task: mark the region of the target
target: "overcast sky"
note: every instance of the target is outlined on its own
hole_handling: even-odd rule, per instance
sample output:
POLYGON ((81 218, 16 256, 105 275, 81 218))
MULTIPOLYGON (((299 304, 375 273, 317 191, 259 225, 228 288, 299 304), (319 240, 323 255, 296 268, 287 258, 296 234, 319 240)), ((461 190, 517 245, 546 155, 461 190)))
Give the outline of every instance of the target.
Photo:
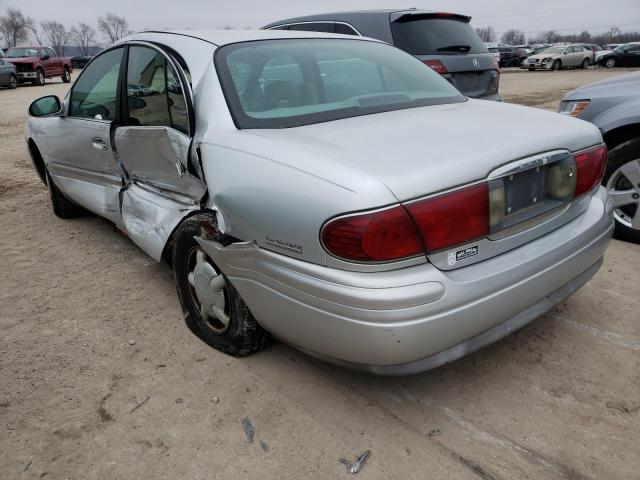
POLYGON ((556 30, 562 33, 577 33, 586 29, 593 33, 604 31, 616 26, 624 31, 631 30, 640 31, 640 0, 531 0, 526 2, 515 0, 337 0, 309 0, 281 1, 259 0, 13 0, 0 0, 0 13, 8 6, 20 7, 25 14, 38 20, 55 19, 69 25, 82 21, 95 26, 97 16, 110 11, 125 16, 134 31, 157 28, 183 29, 188 28, 220 28, 226 25, 238 28, 252 27, 257 28, 271 21, 292 16, 348 9, 397 8, 413 7, 464 13, 473 17, 472 23, 475 27, 493 25, 499 35, 510 28, 518 28, 530 35, 545 30, 556 30))

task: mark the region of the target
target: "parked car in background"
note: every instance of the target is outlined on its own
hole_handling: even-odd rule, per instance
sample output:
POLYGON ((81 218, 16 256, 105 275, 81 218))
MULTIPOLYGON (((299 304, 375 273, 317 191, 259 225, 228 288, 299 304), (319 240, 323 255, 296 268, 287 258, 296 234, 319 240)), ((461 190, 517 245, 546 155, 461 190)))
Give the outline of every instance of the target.
POLYGON ((587 69, 592 62, 593 53, 585 49, 579 45, 557 45, 545 49, 539 53, 529 56, 520 66, 531 71, 538 69, 553 70, 558 70, 570 67, 587 69))
POLYGON ((609 150, 609 158, 603 181, 613 200, 616 223, 616 237, 640 243, 640 71, 627 74, 580 87, 568 93, 560 104, 558 111, 592 123, 602 130, 606 144, 609 150))
POLYGON ((606 55, 613 51, 612 50, 612 49, 607 46, 602 46, 601 50, 595 52, 594 55, 594 62, 597 66, 598 65, 600 64, 600 60, 606 55))
POLYGON ((0 58, 0 87, 7 87, 11 89, 15 89, 18 85, 18 81, 15 66, 3 58, 0 58))
POLYGON ((591 61, 590 65, 595 65, 596 63, 596 56, 597 52, 602 51, 603 47, 600 46, 595 44, 578 44, 581 46, 586 50, 592 53, 591 61))
POLYGON ((80 69, 84 68, 89 61, 94 57, 90 56, 75 56, 70 58, 70 60, 72 67, 76 69, 80 69))
POLYGON ((520 65, 522 57, 526 55, 524 50, 509 46, 504 46, 500 45, 497 47, 500 54, 500 62, 499 60, 500 67, 516 67, 520 65))
POLYGON ((471 16, 414 9, 406 10, 384 10, 329 13, 285 19, 270 23, 262 28, 269 29, 300 31, 312 31, 365 36, 378 39, 395 46, 415 56, 438 73, 442 75, 464 94, 470 97, 494 100, 501 100, 498 94, 499 80, 499 66, 470 24, 471 16))
POLYGON ((619 67, 640 67, 640 42, 635 42, 622 45, 616 48, 607 54, 600 57, 599 64, 608 68, 619 67))
POLYGON ((498 65, 500 64, 500 58, 501 58, 499 49, 497 48, 499 47, 489 46, 487 48, 489 52, 494 58, 498 65))
POLYGON ((40 46, 34 47, 13 47, 8 50, 5 56, 8 61, 15 65, 17 72, 17 76, 20 83, 29 82, 40 86, 45 84, 45 79, 60 76, 65 83, 71 82, 71 73, 73 69, 69 58, 63 57, 59 57, 52 48, 40 46))
POLYGON ((190 31, 137 33, 102 52, 84 69, 63 101, 51 95, 33 101, 25 137, 36 171, 49 188, 54 213, 64 219, 79 214, 81 206, 112 221, 153 260, 170 259, 185 321, 196 335, 213 347, 235 356, 248 355, 266 346, 270 334, 304 351, 336 363, 378 373, 409 374, 442 365, 493 342, 535 319, 581 287, 599 268, 613 228, 610 200, 600 182, 607 152, 596 126, 539 109, 470 99, 414 57, 379 40, 302 31, 190 31), (129 83, 157 92, 143 97, 128 96, 129 83))

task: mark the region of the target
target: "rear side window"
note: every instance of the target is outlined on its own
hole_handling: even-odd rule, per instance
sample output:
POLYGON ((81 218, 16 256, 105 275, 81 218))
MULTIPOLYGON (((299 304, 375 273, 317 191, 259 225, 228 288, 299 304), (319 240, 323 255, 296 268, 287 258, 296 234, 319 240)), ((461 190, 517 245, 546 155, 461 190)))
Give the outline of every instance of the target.
POLYGON ((488 51, 485 45, 471 26, 462 20, 437 18, 427 18, 416 16, 406 16, 392 23, 391 27, 395 45, 403 50, 414 55, 451 55, 469 53, 487 53, 488 51))
POLYGON ((173 128, 186 134, 189 133, 189 126, 187 109, 179 79, 172 66, 168 64, 164 55, 150 48, 134 46, 130 48, 127 72, 127 92, 129 112, 129 123, 138 126, 164 126, 173 128))
POLYGON ((288 26, 288 30, 301 31, 306 31, 326 33, 334 33, 334 29, 335 25, 333 22, 306 22, 308 23, 291 24, 288 26))
POLYGON ((347 24, 341 23, 336 23, 335 28, 335 33, 337 34, 354 35, 358 35, 358 33, 354 28, 347 24))

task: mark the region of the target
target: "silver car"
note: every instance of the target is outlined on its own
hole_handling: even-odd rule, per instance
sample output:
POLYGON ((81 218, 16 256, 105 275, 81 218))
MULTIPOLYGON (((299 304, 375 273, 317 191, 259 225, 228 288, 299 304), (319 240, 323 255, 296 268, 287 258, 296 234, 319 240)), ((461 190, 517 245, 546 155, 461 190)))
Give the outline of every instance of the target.
POLYGON ((586 69, 590 65, 594 63, 594 53, 579 45, 558 45, 551 46, 539 53, 528 57, 520 63, 521 68, 532 71, 537 69, 554 70, 570 67, 586 69))
POLYGON ((609 192, 614 204, 614 215, 616 222, 615 234, 618 238, 634 242, 640 243, 640 71, 627 74, 582 86, 566 94, 558 109, 559 113, 572 116, 592 123, 602 131, 609 152, 608 163, 603 182, 609 192))
POLYGON ((50 190, 54 213, 63 219, 89 210, 113 222, 153 259, 170 261, 187 326, 209 345, 236 357, 259 351, 272 336, 330 362, 383 374, 409 374, 442 365, 492 342, 532 321, 581 287, 599 268, 613 228, 612 203, 600 183, 607 156, 597 127, 556 113, 507 104, 469 99, 411 55, 377 40, 309 32, 228 30, 139 33, 98 54, 82 72, 64 100, 46 96, 32 103, 26 136, 34 167, 50 190), (147 96, 127 95, 133 85, 146 87, 147 96), (509 133, 496 144, 494 131, 509 133))

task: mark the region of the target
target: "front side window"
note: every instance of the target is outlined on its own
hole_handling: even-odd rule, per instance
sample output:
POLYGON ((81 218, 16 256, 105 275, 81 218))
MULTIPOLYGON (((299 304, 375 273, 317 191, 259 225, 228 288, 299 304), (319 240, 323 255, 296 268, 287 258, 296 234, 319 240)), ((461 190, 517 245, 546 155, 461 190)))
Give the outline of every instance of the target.
POLYGON ((412 56, 386 44, 370 41, 326 39, 287 39, 245 42, 224 46, 216 52, 216 65, 230 110, 239 128, 284 128, 374 113, 439 104, 461 102, 467 100, 452 85, 412 56))
POLYGON ((187 109, 180 80, 173 67, 162 53, 147 47, 132 46, 129 51, 129 58, 127 70, 127 97, 129 124, 139 126, 164 126, 173 128, 188 134, 189 126, 187 109))
POLYGON ((100 120, 114 120, 116 116, 118 81, 123 52, 123 48, 118 48, 109 51, 97 57, 85 68, 73 87, 71 91, 69 115, 74 117, 89 118, 100 120))

